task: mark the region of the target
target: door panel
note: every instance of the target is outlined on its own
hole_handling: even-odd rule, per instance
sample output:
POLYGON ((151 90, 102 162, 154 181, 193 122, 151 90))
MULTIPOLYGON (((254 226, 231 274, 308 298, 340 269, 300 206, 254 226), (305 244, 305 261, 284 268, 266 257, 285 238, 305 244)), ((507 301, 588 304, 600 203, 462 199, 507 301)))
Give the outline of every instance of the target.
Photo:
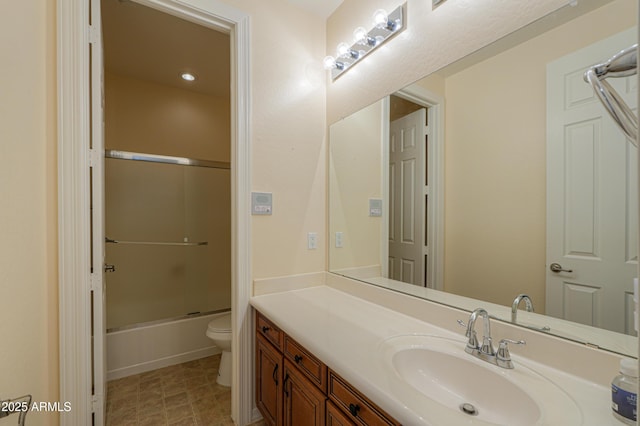
MULTIPOLYGON (((590 85, 583 81, 582 74, 589 66, 607 59, 617 52, 633 44, 636 37, 634 30, 629 30, 575 52, 548 64, 547 73, 547 261, 546 305, 547 314, 577 322, 623 333, 630 332, 629 318, 633 318, 633 306, 628 301, 628 295, 632 290, 633 278, 637 276, 637 151, 618 128, 595 96, 590 85), (566 272, 550 272, 551 263, 559 263, 566 272)), ((609 80, 630 107, 636 109, 637 101, 636 76, 609 80)))
POLYGON ((424 203, 425 161, 426 109, 423 108, 392 122, 390 126, 389 185, 389 278, 422 286, 425 285, 424 261, 425 239, 425 208, 424 203))

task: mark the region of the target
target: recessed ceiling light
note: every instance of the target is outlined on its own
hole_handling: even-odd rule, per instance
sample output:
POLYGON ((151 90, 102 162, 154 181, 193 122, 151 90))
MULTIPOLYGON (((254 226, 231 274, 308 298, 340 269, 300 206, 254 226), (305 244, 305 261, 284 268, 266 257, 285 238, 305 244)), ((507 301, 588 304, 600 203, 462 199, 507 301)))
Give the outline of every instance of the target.
POLYGON ((195 75, 194 75, 190 73, 183 73, 182 75, 181 73, 181 78, 186 81, 193 81, 196 79, 195 75))

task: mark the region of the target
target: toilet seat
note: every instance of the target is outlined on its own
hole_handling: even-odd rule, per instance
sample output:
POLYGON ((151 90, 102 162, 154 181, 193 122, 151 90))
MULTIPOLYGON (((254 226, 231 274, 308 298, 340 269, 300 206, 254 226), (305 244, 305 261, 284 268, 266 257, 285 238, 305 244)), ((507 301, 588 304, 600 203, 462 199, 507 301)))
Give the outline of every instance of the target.
POLYGON ((209 322, 207 331, 210 333, 214 333, 218 334, 223 333, 231 333, 231 312, 226 314, 222 315, 215 318, 209 322))

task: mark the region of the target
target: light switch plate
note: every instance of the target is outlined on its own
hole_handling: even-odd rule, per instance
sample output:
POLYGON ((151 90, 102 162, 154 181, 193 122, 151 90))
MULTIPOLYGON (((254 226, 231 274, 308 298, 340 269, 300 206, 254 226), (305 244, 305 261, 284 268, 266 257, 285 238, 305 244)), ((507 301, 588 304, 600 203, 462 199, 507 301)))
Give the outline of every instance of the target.
POLYGON ((309 250, 313 250, 317 249, 317 233, 313 232, 309 232, 308 235, 308 248, 309 250))
POLYGON ((382 215, 382 200, 380 199, 369 199, 369 216, 374 217, 381 217, 382 215))
POLYGON ((252 192, 251 195, 251 209, 252 215, 272 215, 273 206, 272 203, 272 193, 252 192))

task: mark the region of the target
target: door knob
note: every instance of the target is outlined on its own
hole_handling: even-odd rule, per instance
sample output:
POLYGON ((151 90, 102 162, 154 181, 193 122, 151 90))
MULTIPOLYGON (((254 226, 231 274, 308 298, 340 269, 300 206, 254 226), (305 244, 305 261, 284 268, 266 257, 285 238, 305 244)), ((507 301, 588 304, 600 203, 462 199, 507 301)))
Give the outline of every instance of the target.
POLYGON ((572 273, 573 271, 574 270, 568 269, 563 269, 562 265, 561 265, 558 263, 552 263, 550 266, 550 270, 555 273, 563 272, 572 273))

